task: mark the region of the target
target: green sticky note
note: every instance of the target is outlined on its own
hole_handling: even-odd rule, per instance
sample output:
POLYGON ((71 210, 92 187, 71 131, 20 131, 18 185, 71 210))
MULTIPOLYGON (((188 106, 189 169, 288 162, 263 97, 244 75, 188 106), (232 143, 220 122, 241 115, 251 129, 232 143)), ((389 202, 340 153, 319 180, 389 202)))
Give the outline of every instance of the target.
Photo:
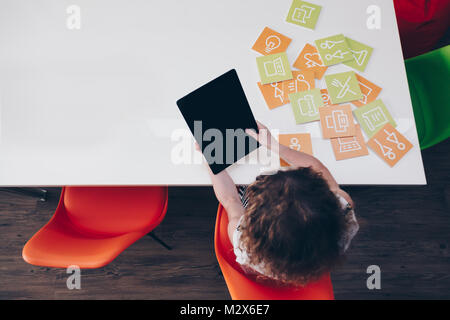
POLYGON ((354 59, 344 63, 344 64, 357 70, 361 72, 365 70, 373 51, 373 48, 355 40, 346 37, 347 42, 354 57, 354 59))
POLYGON ((293 110, 295 119, 297 124, 300 124, 320 120, 319 108, 325 105, 324 104, 320 90, 317 88, 312 90, 306 91, 301 91, 297 93, 290 94, 289 97, 291 102, 291 106, 293 110))
POLYGON ((304 1, 298 0, 294 0, 290 8, 286 21, 291 23, 311 29, 314 29, 318 20, 321 10, 321 6, 317 5, 304 1))
POLYGON ((359 83, 359 81, 357 80, 355 72, 351 71, 348 72, 338 73, 325 76, 325 80, 330 98, 332 103, 336 104, 358 100, 362 99, 363 97, 359 83))
POLYGON ((293 75, 290 66, 286 53, 275 54, 266 56, 258 57, 257 60, 258 69, 260 74, 262 84, 273 83, 293 79, 293 75))
POLYGON ((375 101, 355 110, 354 111, 355 116, 362 127, 368 136, 370 138, 378 132, 385 124, 390 123, 394 127, 398 126, 394 120, 384 104, 381 99, 375 101))
POLYGON ((324 64, 324 65, 329 66, 349 61, 354 59, 349 46, 343 34, 337 35, 321 39, 315 41, 315 43, 324 64))

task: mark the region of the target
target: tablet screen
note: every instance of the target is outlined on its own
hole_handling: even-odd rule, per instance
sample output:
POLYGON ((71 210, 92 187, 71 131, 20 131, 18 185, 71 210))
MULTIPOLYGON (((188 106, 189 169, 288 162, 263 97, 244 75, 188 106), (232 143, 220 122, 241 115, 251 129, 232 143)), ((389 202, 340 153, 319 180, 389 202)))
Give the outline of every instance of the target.
POLYGON ((257 130, 257 124, 254 117, 236 71, 233 69, 177 101, 177 104, 195 139, 199 145, 213 173, 217 174, 259 147, 258 143, 244 132, 247 127, 257 130))

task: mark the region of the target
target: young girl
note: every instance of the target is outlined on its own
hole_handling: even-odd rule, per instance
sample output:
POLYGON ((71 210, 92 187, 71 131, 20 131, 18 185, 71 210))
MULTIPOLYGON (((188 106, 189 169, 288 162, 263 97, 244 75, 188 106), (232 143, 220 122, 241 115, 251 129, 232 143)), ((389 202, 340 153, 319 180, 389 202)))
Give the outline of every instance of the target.
POLYGON ((341 189, 327 168, 316 158, 281 145, 272 137, 266 127, 259 123, 259 135, 253 130, 246 130, 247 133, 269 149, 278 150, 281 158, 291 165, 290 170, 282 170, 270 175, 260 175, 250 186, 237 188, 228 173, 224 171, 211 177, 215 193, 219 201, 227 211, 229 220, 228 234, 233 246, 237 261, 245 272, 261 281, 270 281, 280 285, 301 286, 317 279, 326 272, 330 271, 340 260, 359 228, 354 212, 352 198, 341 189))

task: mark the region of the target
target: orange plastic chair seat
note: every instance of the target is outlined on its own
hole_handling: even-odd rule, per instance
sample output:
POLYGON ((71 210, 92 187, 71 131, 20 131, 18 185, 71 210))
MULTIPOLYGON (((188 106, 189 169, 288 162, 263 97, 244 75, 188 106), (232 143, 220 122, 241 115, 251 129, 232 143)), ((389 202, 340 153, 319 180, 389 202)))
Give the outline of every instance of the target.
POLYGON ((219 205, 216 221, 215 234, 215 246, 216 256, 230 294, 233 300, 334 300, 334 294, 330 274, 325 274, 319 281, 307 284, 305 287, 295 288, 289 288, 271 287, 253 280, 246 276, 236 261, 232 245, 229 239, 227 231, 228 225, 228 218, 225 209, 219 205))
POLYGON ((23 257, 26 262, 34 265, 63 268, 73 265, 77 265, 81 268, 99 268, 105 266, 117 257, 126 248, 156 227, 164 217, 167 205, 167 187, 121 188, 108 187, 104 188, 76 187, 67 187, 62 190, 59 205, 52 219, 28 241, 23 250, 23 257))

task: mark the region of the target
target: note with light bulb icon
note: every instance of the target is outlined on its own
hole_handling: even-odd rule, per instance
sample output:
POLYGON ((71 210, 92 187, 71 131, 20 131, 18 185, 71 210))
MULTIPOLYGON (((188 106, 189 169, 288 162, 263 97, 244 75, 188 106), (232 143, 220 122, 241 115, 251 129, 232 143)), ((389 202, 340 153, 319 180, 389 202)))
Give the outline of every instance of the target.
POLYGON ((252 49, 263 55, 267 55, 285 52, 290 44, 292 40, 290 38, 283 35, 267 27, 262 31, 262 32, 253 46, 252 49))

